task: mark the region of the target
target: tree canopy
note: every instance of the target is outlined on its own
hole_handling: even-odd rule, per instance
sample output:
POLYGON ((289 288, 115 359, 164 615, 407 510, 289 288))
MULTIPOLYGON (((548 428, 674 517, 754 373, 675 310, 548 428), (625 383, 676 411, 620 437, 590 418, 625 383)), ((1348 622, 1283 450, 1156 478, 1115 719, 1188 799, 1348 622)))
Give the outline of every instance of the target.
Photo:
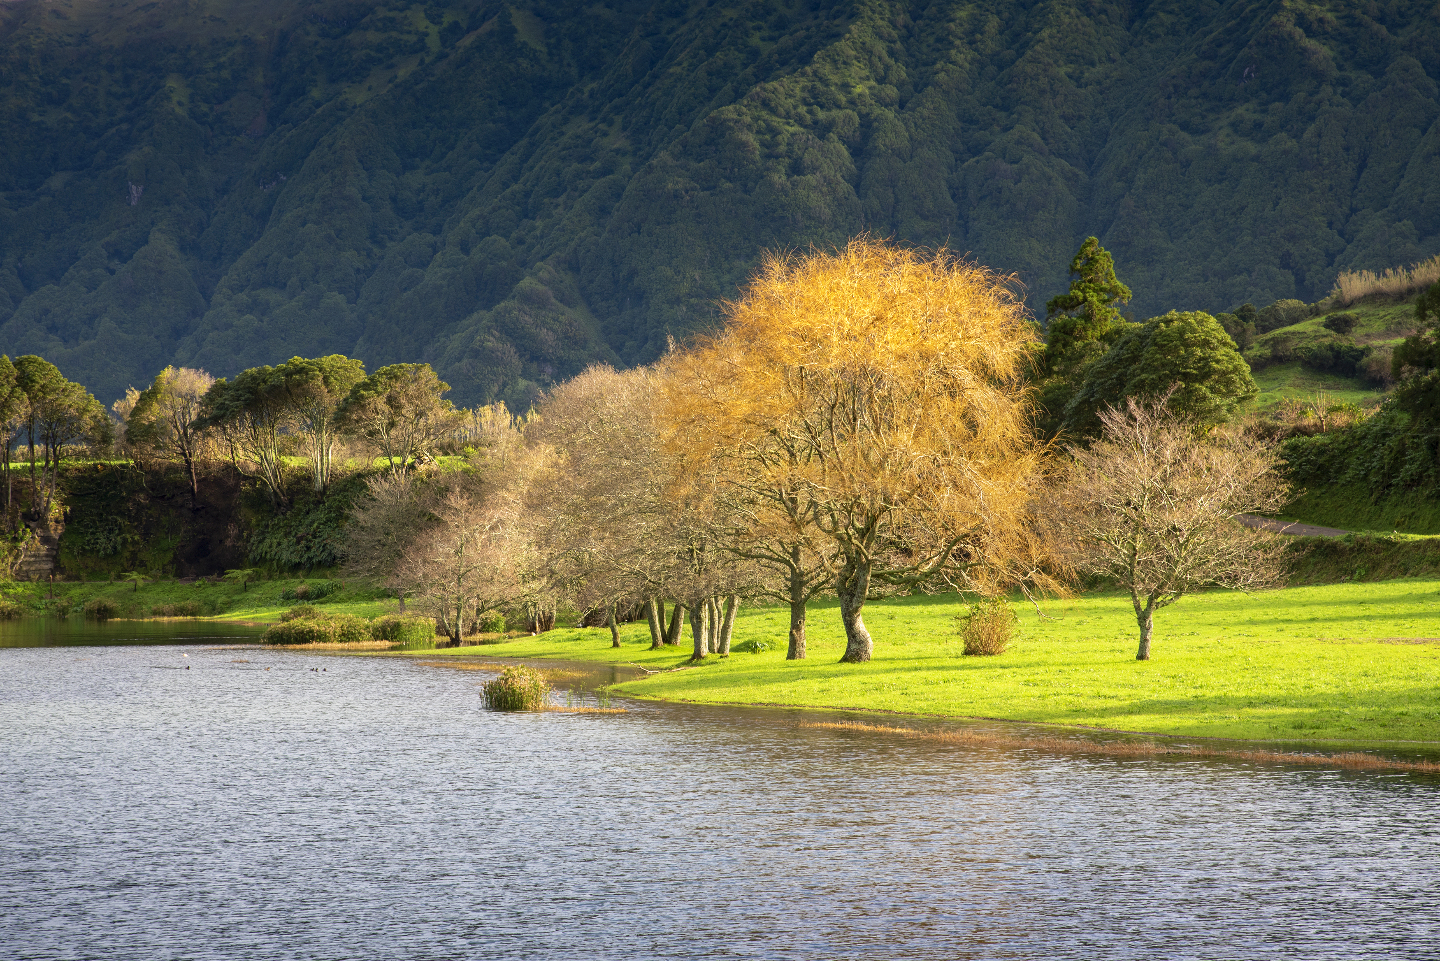
POLYGON ((1169 396, 1172 413, 1203 428, 1225 422, 1259 393, 1249 367, 1219 323, 1207 313, 1173 311, 1127 329, 1104 355, 1087 367, 1084 380, 1064 411, 1064 429, 1081 436, 1098 434, 1102 423, 1101 413, 1108 407, 1123 408, 1127 399, 1169 396))

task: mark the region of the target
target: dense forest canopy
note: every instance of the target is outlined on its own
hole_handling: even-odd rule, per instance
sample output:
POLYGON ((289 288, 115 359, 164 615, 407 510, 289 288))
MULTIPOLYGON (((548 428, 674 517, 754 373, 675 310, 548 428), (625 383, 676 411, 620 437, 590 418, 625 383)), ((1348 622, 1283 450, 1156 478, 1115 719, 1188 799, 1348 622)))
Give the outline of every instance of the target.
POLYGON ((970 252, 981 262, 1021 273, 1033 306, 1066 289, 1068 257, 1092 234, 1124 264, 1134 317, 1324 295, 1340 270, 1412 263, 1440 250, 1440 12, 1432 0, 1134 0, 753 1, 547 0, 358 3, 347 0, 4 0, 0 19, 0 349, 45 356, 107 403, 171 363, 225 375, 292 357, 347 353, 371 366, 429 360, 466 405, 502 397, 521 410, 539 389, 598 360, 630 364, 654 359, 668 339, 711 324, 766 249, 838 243, 859 232, 970 252))

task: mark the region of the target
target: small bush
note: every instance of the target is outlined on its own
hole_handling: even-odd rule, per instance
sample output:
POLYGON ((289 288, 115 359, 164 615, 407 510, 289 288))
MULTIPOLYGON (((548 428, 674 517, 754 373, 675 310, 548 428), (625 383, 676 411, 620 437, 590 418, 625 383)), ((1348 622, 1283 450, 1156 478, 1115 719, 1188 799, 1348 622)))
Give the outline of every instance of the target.
POLYGON ((23 609, 19 604, 6 600, 0 599, 0 620, 6 620, 17 619, 23 616, 23 609))
POLYGON ((1341 335, 1348 335, 1355 329, 1359 322, 1359 315, 1352 312, 1341 312, 1326 317, 1322 324, 1325 328, 1341 335))
POLYGON ((477 623, 479 633, 501 633, 505 632, 507 625, 506 619, 503 613, 498 611, 493 611, 482 614, 477 623))
POLYGON ((82 610, 86 620, 104 621, 119 616, 121 612, 119 605, 107 598, 94 598, 84 604, 82 610))
POLYGON ((292 588, 288 588, 280 594, 281 601, 318 601, 339 591, 341 586, 335 581, 321 581, 314 583, 302 583, 292 588))
POLYGON ((149 612, 151 617, 202 617, 213 613, 206 604, 196 601, 186 601, 184 602, 159 604, 151 607, 149 612))
POLYGON ((297 618, 272 625, 262 637, 262 643, 288 645, 342 643, 359 643, 371 640, 369 623, 352 615, 336 615, 321 615, 297 618))
POLYGON ((544 708, 550 685, 539 671, 525 666, 515 666, 507 668, 497 677, 483 686, 483 694, 487 707, 492 710, 507 711, 540 710, 544 708))
POLYGON ((968 656, 993 656, 1003 654, 1010 645, 1017 618, 1004 598, 997 597, 969 606, 968 613, 958 618, 962 621, 961 632, 964 644, 963 653, 968 656))
POLYGON ((1307 318, 1310 312, 1304 303, 1293 299, 1281 299, 1257 312, 1255 323, 1257 333, 1262 334, 1298 323, 1307 318))
POLYGON ((400 644, 407 647, 434 647, 436 636, 434 624, 430 619, 421 617, 397 615, 384 615, 369 625, 373 639, 400 644))
POLYGON ((312 619, 321 615, 317 608, 307 604, 294 606, 280 615, 280 622, 286 622, 301 619, 312 619))

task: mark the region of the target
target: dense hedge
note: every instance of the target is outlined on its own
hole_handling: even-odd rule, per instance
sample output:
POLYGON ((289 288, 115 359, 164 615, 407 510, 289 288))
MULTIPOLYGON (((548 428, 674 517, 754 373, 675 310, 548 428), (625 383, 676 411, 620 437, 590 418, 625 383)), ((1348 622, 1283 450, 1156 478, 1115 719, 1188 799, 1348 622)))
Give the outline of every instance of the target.
POLYGON ((1392 409, 1387 409, 1351 428, 1309 436, 1296 436, 1285 441, 1281 450, 1292 481, 1302 487, 1325 487, 1335 485, 1359 485, 1370 492, 1372 499, 1379 499, 1397 491, 1416 491, 1430 497, 1440 497, 1440 437, 1433 433, 1413 430, 1408 415, 1392 409))

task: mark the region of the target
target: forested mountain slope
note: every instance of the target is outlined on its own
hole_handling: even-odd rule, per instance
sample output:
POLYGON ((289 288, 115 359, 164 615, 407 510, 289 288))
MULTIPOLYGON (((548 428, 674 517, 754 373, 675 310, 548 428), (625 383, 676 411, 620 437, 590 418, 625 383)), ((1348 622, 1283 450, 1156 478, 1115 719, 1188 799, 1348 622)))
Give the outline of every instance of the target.
POLYGON ((703 327, 767 248, 839 241, 862 230, 926 245, 945 243, 1026 280, 1033 305, 1058 291, 1078 239, 1095 233, 1115 255, 1138 315, 1323 296, 1339 270, 1409 263, 1440 250, 1440 8, 1431 0, 1166 0, 681 2, 677 0, 548 0, 357 3, 340 0, 6 0, 0 17, 0 352, 43 354, 106 401, 174 361, 224 374, 298 354, 348 353, 370 364, 429 359, 468 403, 500 396, 523 405, 535 389, 598 358, 630 364, 655 357, 667 338, 703 327))

